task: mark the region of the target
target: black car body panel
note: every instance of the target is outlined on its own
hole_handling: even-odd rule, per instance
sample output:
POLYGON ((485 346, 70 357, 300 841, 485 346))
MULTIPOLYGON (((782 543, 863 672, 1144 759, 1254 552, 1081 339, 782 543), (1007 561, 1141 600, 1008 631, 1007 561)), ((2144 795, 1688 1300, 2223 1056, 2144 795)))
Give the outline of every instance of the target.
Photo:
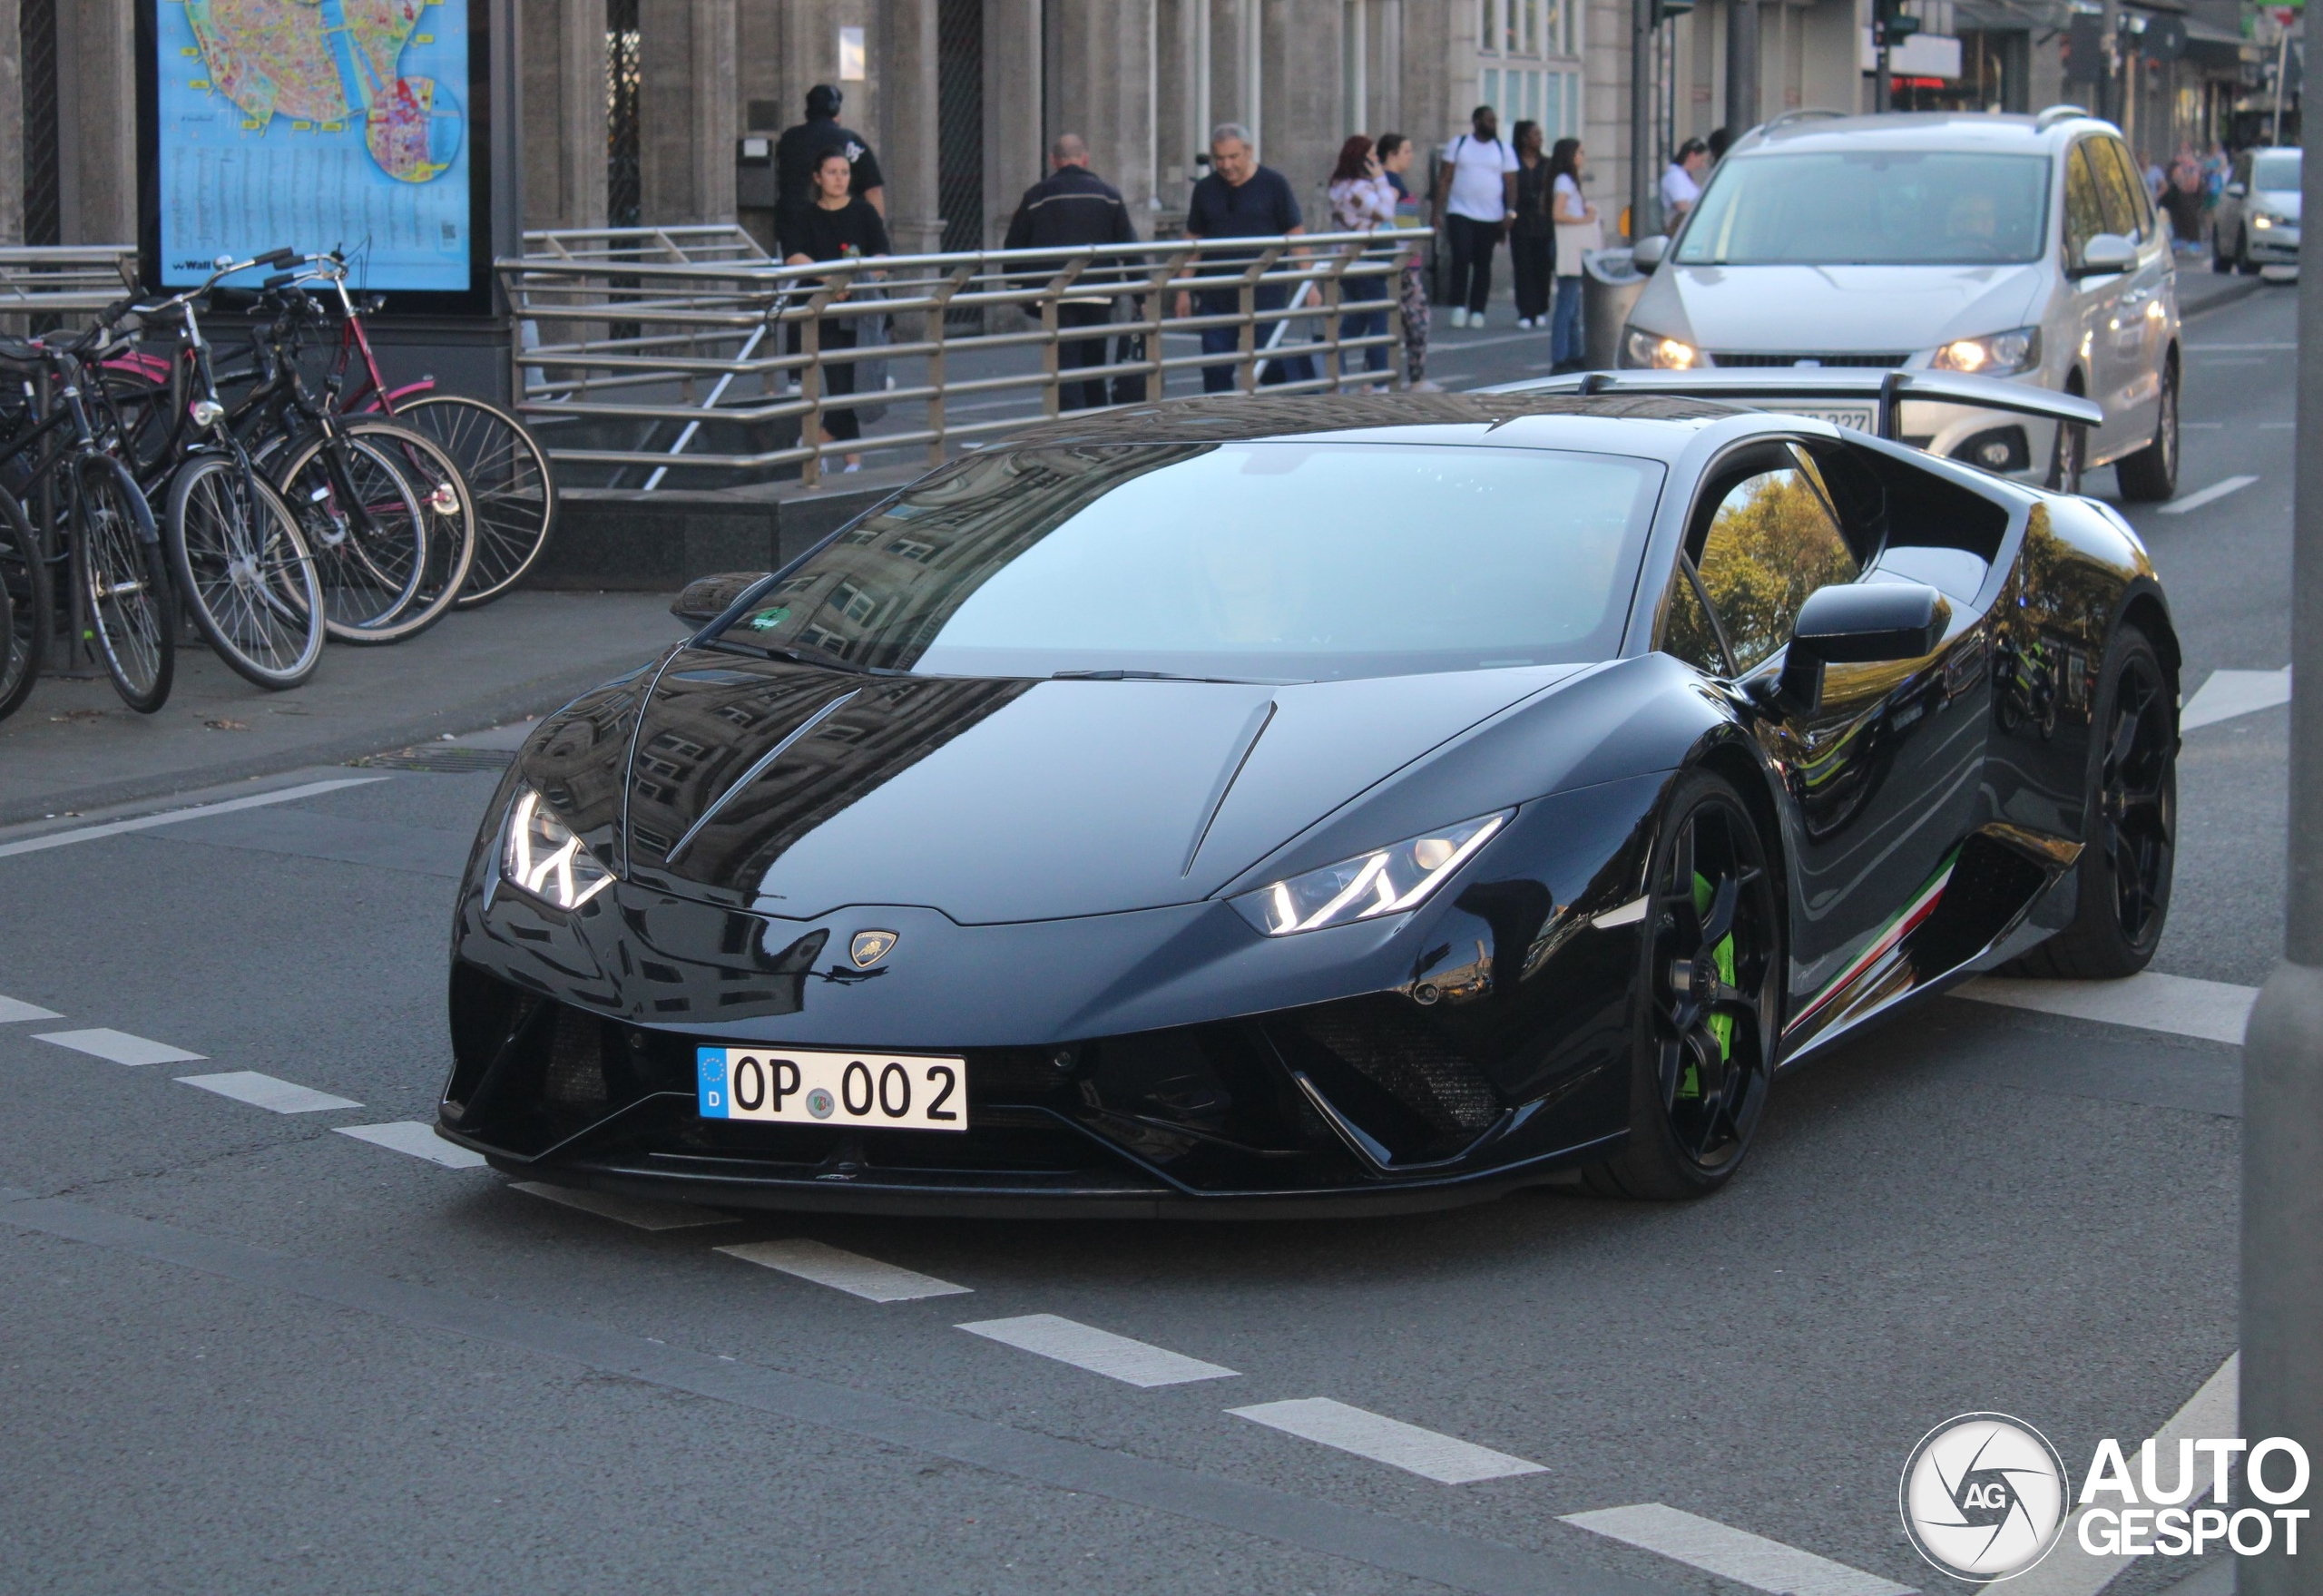
POLYGON ((2112 628, 2133 612, 2176 667, 2166 606, 2135 534, 2101 505, 2036 492, 1816 423, 1672 400, 1407 397, 1171 405, 1054 425, 1034 437, 1434 439, 1473 446, 1620 448, 1665 467, 1619 651, 1610 658, 1289 683, 880 674, 720 645, 717 625, 544 721, 512 766, 471 858, 456 914, 451 996, 455 1056, 438 1128, 506 1169, 556 1181, 724 1202, 872 1211, 1242 1214, 1441 1205, 1546 1179, 1604 1156, 1627 1125, 1650 855, 1663 802, 1680 772, 1710 764, 1743 788, 1781 859, 1790 952, 1786 1063, 1897 1002, 2012 957, 2065 923, 2086 820, 2093 677, 2112 628), (1943 638, 1925 659, 1822 668, 1811 702, 1789 685, 1781 652, 1728 680, 1660 651, 1676 555, 1721 475, 1777 439, 1809 449, 1866 515, 1869 580, 1933 583, 1945 593, 1943 638), (706 1119, 696 1111, 696 1049, 760 1046, 964 1057, 972 1128, 962 1135, 706 1119), (1289 935, 1261 935, 1236 898, 1432 827, 1501 813, 1501 828, 1417 908, 1289 935), (502 870, 503 828, 529 791, 618 879, 570 912, 515 888, 502 870), (867 930, 887 939, 867 964, 848 951, 867 930))

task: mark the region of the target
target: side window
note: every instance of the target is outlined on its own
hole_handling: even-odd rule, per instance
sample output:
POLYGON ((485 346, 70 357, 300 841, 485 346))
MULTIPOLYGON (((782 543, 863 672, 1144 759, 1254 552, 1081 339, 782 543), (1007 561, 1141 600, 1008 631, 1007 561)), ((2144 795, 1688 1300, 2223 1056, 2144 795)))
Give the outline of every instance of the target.
POLYGON ((1727 670, 1723 649, 1690 576, 1690 563, 1681 556, 1671 583, 1665 607, 1659 651, 1671 654, 1710 676, 1725 676, 1727 670))
POLYGON ((2131 168, 2125 151, 2111 139, 2093 139, 2087 145, 2099 181, 2106 230, 2137 240, 2142 238, 2140 194, 2143 184, 2131 168))
POLYGON ((1737 484, 1726 493, 1710 520, 1698 562, 1701 576, 1739 671, 1748 671, 1785 645, 1806 598, 1820 587, 1856 581, 1861 569, 1822 492, 1805 468, 1795 466, 1761 472, 1737 484))
POLYGON ((2089 240, 2106 230, 2099 183, 2089 164, 2090 141, 2075 144, 2068 153, 2065 191, 2065 253, 2068 265, 2077 268, 2089 240))

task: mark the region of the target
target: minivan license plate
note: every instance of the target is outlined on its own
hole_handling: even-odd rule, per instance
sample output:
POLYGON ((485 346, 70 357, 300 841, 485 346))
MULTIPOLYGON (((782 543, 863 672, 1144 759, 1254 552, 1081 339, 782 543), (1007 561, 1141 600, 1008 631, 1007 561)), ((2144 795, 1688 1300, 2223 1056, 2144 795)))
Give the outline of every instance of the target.
POLYGON ((701 1117, 876 1129, 963 1131, 968 1129, 965 1062, 963 1057, 819 1052, 780 1048, 704 1047, 698 1048, 698 1107, 701 1117))
POLYGON ((1825 404, 1769 405, 1761 407, 1825 422, 1841 428, 1877 434, 1877 408, 1872 405, 1825 404))

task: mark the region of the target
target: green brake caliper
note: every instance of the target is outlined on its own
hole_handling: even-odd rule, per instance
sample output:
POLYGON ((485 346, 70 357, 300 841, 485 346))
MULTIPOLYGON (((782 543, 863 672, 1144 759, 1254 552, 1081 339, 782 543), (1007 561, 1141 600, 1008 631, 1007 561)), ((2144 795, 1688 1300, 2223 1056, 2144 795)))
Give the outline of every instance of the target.
MULTIPOLYGON (((1712 958, 1721 981, 1730 987, 1735 983, 1734 936, 1730 930, 1712 949, 1712 958)), ((1720 1045, 1721 1062, 1730 1054, 1734 1020, 1731 1014, 1712 1012, 1707 1019, 1707 1026, 1720 1045)), ((1710 880, 1697 872, 1692 878, 1693 901, 1698 916, 1708 915, 1716 895, 1710 880)), ((1698 1098, 1701 1092, 1697 1066, 1690 1061, 1679 1085, 1677 1096, 1686 1099, 1698 1098)))

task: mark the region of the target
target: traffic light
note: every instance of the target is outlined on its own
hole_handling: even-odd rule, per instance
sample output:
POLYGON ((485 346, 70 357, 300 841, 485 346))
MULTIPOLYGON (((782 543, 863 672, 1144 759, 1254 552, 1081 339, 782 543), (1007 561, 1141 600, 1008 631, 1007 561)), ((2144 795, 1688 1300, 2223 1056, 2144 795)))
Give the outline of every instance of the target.
POLYGON ((1920 32, 1922 24, 1920 17, 1904 13, 1899 0, 1877 0, 1874 15, 1885 42, 1891 44, 1897 44, 1920 32))

